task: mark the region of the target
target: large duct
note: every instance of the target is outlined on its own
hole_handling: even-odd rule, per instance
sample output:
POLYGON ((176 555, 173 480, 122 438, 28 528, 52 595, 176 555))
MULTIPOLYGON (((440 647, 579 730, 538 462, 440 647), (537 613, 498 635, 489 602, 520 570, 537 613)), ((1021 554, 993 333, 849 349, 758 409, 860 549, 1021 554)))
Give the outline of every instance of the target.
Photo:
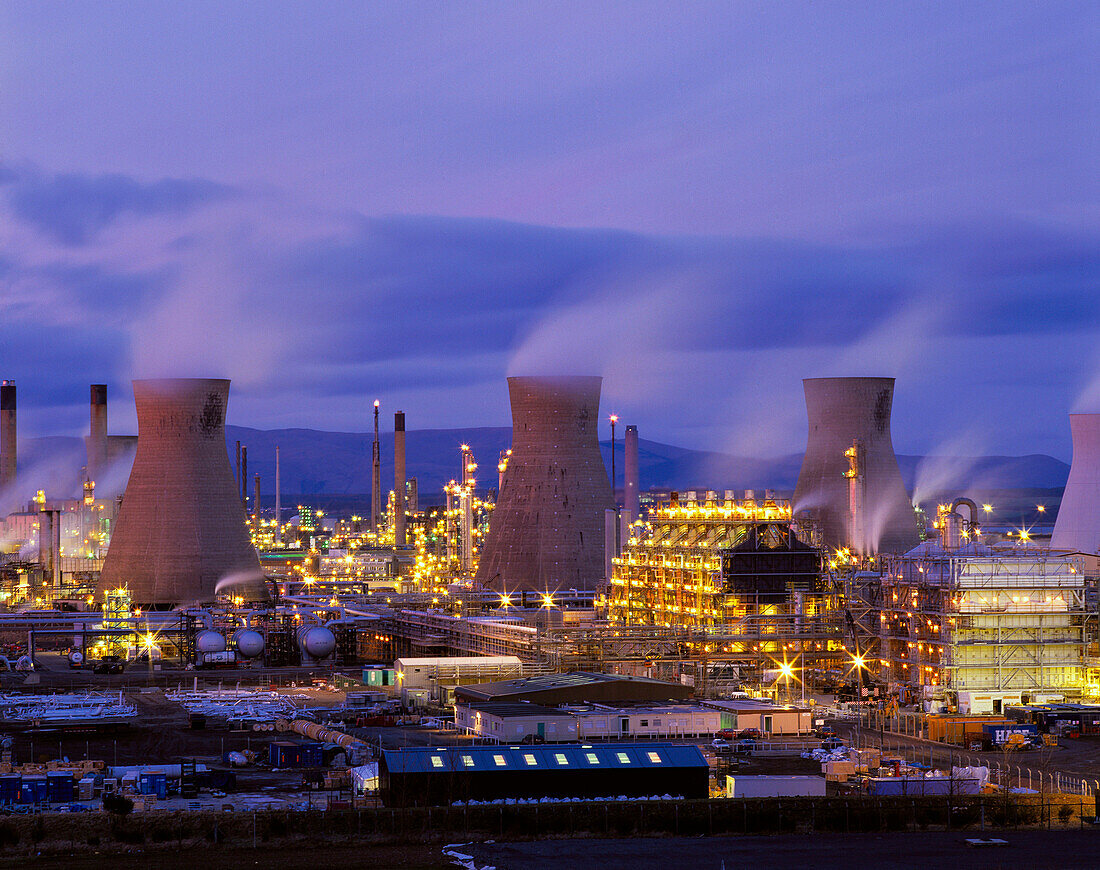
POLYGON ((1073 451, 1071 468, 1058 513, 1050 544, 1051 550, 1065 550, 1093 554, 1100 553, 1100 414, 1070 414, 1070 422, 1073 451))
POLYGON ((14 485, 17 473, 17 431, 16 408, 16 387, 13 381, 4 380, 0 385, 0 491, 14 485))
POLYGON ((850 547, 856 552, 903 553, 920 543, 916 519, 900 473, 891 438, 890 424, 894 378, 814 378, 803 380, 809 422, 807 445, 794 496, 794 509, 797 516, 811 516, 821 524, 824 545, 829 548, 850 547))
POLYGON ((395 481, 394 485, 395 539, 395 546, 402 547, 407 546, 406 529, 406 511, 405 507, 406 489, 406 451, 405 416, 403 412, 396 412, 394 427, 394 467, 395 481))
POLYGON ((90 424, 86 452, 87 475, 90 480, 99 480, 106 469, 108 460, 107 384, 91 384, 90 389, 90 424))
POLYGON ((485 541, 477 574, 478 583, 504 591, 592 588, 604 579, 604 511, 614 506, 606 468, 600 453, 597 435, 601 377, 513 377, 508 379, 513 422, 512 450, 485 541))
POLYGON ((229 463, 224 428, 230 381, 209 379, 134 380, 134 392, 139 431, 137 452, 98 585, 98 594, 115 587, 129 587, 134 604, 151 609, 213 602, 219 581, 226 580, 231 584, 223 591, 252 600, 266 599, 266 590, 256 551, 248 539, 246 518, 229 463))
POLYGON ((638 518, 640 506, 639 499, 639 469, 638 446, 638 433, 637 426, 630 425, 625 428, 624 443, 624 511, 632 522, 638 518))

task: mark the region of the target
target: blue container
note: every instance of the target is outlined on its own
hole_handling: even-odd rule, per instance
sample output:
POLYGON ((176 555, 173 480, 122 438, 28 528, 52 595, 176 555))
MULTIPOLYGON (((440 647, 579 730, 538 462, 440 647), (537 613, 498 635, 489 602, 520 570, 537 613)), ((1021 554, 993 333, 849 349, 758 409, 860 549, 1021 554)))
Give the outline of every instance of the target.
POLYGON ((21 785, 21 776, 17 774, 0 775, 0 804, 12 804, 19 801, 21 785))
POLYGON ((300 745, 301 753, 301 766, 306 767, 319 767, 323 766, 323 747, 321 743, 304 743, 300 745))
POLYGON ((18 802, 21 804, 34 804, 48 801, 48 783, 46 777, 24 777, 21 782, 20 793, 18 802))
POLYGON ((281 768, 317 767, 323 766, 323 759, 322 744, 314 742, 306 743, 299 743, 288 741, 277 741, 270 744, 270 762, 272 767, 281 768))
POLYGON ((70 773, 62 772, 52 772, 47 774, 47 790, 49 803, 67 803, 75 799, 74 780, 70 773))
POLYGON ((165 773, 161 772, 142 772, 139 778, 139 793, 143 795, 154 795, 159 799, 165 799, 167 796, 167 777, 165 773))

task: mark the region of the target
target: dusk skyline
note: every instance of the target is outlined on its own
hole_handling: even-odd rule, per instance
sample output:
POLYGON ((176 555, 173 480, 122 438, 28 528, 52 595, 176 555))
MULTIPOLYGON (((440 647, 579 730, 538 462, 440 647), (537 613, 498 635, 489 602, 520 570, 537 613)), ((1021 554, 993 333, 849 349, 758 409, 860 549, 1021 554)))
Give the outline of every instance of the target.
POLYGON ((225 376, 234 380, 230 424, 368 431, 373 398, 408 414, 410 429, 508 424, 506 374, 558 372, 604 374, 602 410, 638 425, 644 438, 747 455, 789 454, 806 443, 801 378, 853 374, 897 377, 892 431, 898 452, 1045 453, 1069 459, 1068 412, 1100 409, 1097 87, 1094 66, 1098 16, 1093 4, 1009 4, 900 10, 864 4, 822 7, 694 5, 686 12, 629 3, 551 11, 538 4, 420 7, 296 6, 6 4, 0 26, 15 37, 1 59, 0 268, 4 372, 19 385, 21 435, 84 434, 88 383, 110 384, 112 432, 134 432, 130 376, 225 376))

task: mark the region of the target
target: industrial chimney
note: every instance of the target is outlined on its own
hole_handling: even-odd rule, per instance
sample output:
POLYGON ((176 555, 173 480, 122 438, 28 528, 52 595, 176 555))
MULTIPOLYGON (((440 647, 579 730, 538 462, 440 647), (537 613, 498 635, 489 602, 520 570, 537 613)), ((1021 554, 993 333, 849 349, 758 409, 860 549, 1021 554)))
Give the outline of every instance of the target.
POLYGON ((380 401, 374 400, 374 439, 372 443, 372 477, 371 500, 371 522, 370 527, 372 532, 376 533, 380 530, 381 518, 381 477, 380 454, 379 423, 379 411, 380 401))
POLYGON ((396 412, 394 427, 394 479, 395 547, 403 547, 407 545, 406 528, 406 510, 405 506, 406 492, 406 454, 405 417, 404 412, 396 412))
POLYGON ((639 498, 639 470, 638 447, 638 433, 637 426, 630 425, 625 428, 624 445, 624 512, 628 517, 628 522, 632 522, 638 519, 640 507, 639 498))
POLYGON ((1100 553, 1100 414, 1070 414, 1070 421, 1073 451, 1071 468, 1058 513, 1050 544, 1050 549, 1095 554, 1100 553))
POLYGON ((914 512, 904 486, 892 444, 890 425, 894 378, 815 378, 803 380, 809 424, 807 446, 794 496, 795 516, 811 516, 821 524, 824 544, 828 548, 849 547, 858 554, 906 552, 920 542, 914 512))
POLYGON ((108 459, 107 384, 91 384, 90 389, 90 421, 89 436, 86 447, 87 459, 87 473, 90 480, 99 480, 105 471, 108 459))
POLYGON ((4 380, 0 385, 0 490, 6 489, 15 483, 17 472, 17 434, 16 411, 16 387, 14 381, 4 380))
POLYGON ((220 580, 229 581, 224 591, 251 601, 266 599, 266 590, 256 551, 250 543, 239 491, 235 487, 226 447, 224 426, 230 381, 209 379, 135 380, 133 383, 139 430, 137 452, 98 585, 99 594, 110 588, 128 587, 137 606, 161 609, 213 601, 220 580))
POLYGON ((503 591, 577 589, 592 588, 604 578, 604 511, 613 508, 612 492, 597 440, 601 377, 513 377, 508 379, 513 421, 512 454, 508 460, 476 575, 479 584, 503 591))

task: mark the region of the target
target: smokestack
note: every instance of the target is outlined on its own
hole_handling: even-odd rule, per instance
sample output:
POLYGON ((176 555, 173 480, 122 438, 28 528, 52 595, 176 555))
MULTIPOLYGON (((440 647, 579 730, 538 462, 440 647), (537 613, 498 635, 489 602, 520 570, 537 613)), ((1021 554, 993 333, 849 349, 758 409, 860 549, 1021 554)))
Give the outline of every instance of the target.
POLYGON ((525 590, 590 589, 602 582, 605 572, 605 511, 614 507, 608 475, 598 444, 599 401, 602 377, 513 377, 508 379, 513 422, 512 450, 484 543, 477 573, 477 583, 508 592, 525 590))
POLYGON ((17 435, 16 412, 16 387, 14 381, 4 380, 0 385, 0 489, 6 489, 15 483, 17 472, 17 435))
POLYGON ((107 440, 108 436, 107 405, 107 384, 92 384, 90 388, 90 425, 87 449, 87 477, 93 481, 100 479, 107 465, 107 440))
POLYGON ((625 428, 624 443, 624 510, 628 515, 631 522, 638 519, 640 510, 639 491, 638 431, 636 426, 630 425, 625 428))
POLYGON ((242 445, 241 452, 240 481, 240 490, 239 495, 247 515, 247 503, 248 499, 247 484, 248 479, 247 466, 247 447, 242 445))
POLYGON ((61 577, 60 564, 61 512, 57 510, 42 509, 39 513, 39 561, 53 586, 54 591, 59 588, 61 577))
POLYGON ((380 461, 379 418, 379 400, 374 401, 374 439, 372 445, 372 464, 371 531, 377 533, 380 527, 381 517, 381 484, 380 461))
POLYGON ((407 545, 406 532, 405 497, 406 488, 405 469, 406 452, 405 435, 405 416, 403 412, 395 412, 395 426, 394 445, 395 481, 394 485, 395 501, 395 546, 402 547, 407 545))
POLYGON ((257 554, 249 539, 239 491, 234 486, 225 439, 225 417, 230 381, 209 379, 134 380, 134 393, 139 430, 137 451, 98 584, 97 595, 110 588, 129 587, 135 606, 160 609, 212 602, 220 590, 252 601, 265 600, 267 593, 257 554))
POLYGON ((1071 467, 1051 538, 1050 549, 1095 554, 1100 553, 1100 414, 1069 414, 1073 449, 1071 467))
POLYGON ((259 474, 254 474, 254 492, 253 517, 254 529, 258 532, 260 523, 261 501, 261 478, 259 474))
POLYGON ((824 545, 829 548, 849 547, 858 552, 905 553, 920 542, 914 512, 904 485, 893 448, 890 427, 894 378, 814 378, 803 380, 808 416, 807 446, 794 495, 795 516, 811 517, 821 524, 824 545), (853 470, 852 459, 859 463, 853 470))
POLYGON ((240 491, 241 471, 241 443, 238 439, 236 442, 236 455, 234 469, 234 479, 238 492, 240 491))
POLYGON ((280 448, 276 444, 275 477, 275 518, 276 522, 275 531, 275 542, 278 547, 282 542, 281 529, 281 491, 280 448))

